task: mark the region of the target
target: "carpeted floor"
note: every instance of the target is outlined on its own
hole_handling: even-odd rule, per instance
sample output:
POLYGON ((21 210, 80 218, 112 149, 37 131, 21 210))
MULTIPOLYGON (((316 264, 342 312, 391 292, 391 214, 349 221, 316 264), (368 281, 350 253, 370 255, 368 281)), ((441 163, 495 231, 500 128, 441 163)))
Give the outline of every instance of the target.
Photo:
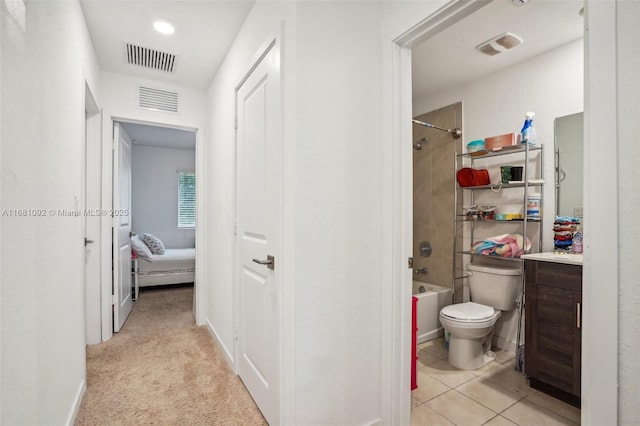
POLYGON ((223 355, 206 328, 195 325, 192 313, 193 286, 143 290, 122 330, 108 342, 87 347, 87 388, 75 425, 133 425, 142 424, 175 425, 267 425, 264 419, 239 378, 231 370, 223 355))

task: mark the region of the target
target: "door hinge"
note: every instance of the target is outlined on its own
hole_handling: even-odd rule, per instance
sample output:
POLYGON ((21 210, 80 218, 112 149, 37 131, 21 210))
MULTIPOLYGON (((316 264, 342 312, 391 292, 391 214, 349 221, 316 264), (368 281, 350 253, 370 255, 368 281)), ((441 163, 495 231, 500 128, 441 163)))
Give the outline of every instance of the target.
POLYGON ((239 339, 238 335, 239 337, 239 329, 238 325, 235 325, 234 328, 234 340, 238 340, 239 339))
POLYGON ((407 263, 408 269, 412 269, 413 267, 413 259, 412 257, 408 257, 408 261, 407 263))
POLYGON ((116 295, 114 294, 112 294, 112 304, 115 305, 117 301, 116 295))
POLYGON ((233 227, 233 235, 236 236, 237 236, 237 222, 234 222, 233 227))
POLYGON ((234 129, 237 130, 238 128, 238 118, 239 117, 235 116, 234 121, 234 129))

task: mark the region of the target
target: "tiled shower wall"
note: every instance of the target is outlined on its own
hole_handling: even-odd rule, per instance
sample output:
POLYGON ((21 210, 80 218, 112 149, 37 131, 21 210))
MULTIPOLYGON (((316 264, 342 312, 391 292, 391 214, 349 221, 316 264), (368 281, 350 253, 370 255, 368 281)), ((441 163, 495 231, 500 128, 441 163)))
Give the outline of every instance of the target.
MULTIPOLYGON (((455 153, 460 152, 464 138, 454 139, 452 135, 446 132, 413 124, 413 144, 425 137, 427 142, 422 141, 422 150, 413 149, 413 236, 414 280, 426 282, 451 288, 453 281, 453 248, 454 230, 454 226, 455 153), (418 247, 421 241, 429 241, 432 246, 432 254, 428 257, 420 256, 418 247), (415 271, 427 267, 428 274, 415 274, 415 271)), ((418 120, 447 128, 462 128, 462 103, 461 102, 415 117, 418 120)), ((462 280, 456 280, 455 302, 462 302, 462 280)), ((461 225, 458 229, 458 238, 462 237, 461 225)), ((414 294, 418 292, 418 288, 414 288, 414 294)), ((463 200, 459 200, 459 209, 463 200)), ((458 260, 457 265, 461 264, 458 260)))

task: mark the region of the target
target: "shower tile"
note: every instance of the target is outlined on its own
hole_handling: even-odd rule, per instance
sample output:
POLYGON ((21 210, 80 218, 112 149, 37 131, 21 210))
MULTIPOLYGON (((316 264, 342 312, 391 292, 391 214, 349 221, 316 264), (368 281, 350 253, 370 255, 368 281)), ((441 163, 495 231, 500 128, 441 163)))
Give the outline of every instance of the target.
POLYGON ((497 414, 455 390, 451 390, 427 402, 426 405, 434 410, 457 425, 465 425, 470 426, 477 425, 481 425, 497 414))

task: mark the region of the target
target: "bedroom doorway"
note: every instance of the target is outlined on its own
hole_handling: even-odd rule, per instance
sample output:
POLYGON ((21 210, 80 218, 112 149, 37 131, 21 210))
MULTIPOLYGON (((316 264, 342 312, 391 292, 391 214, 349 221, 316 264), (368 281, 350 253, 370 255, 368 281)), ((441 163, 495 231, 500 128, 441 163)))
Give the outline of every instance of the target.
POLYGON ((130 141, 131 155, 129 166, 129 182, 118 180, 118 175, 127 176, 122 170, 116 170, 119 162, 115 155, 117 151, 114 144, 113 172, 111 183, 114 218, 112 242, 128 249, 107 253, 114 273, 112 282, 106 283, 109 287, 107 294, 113 294, 113 298, 118 300, 113 305, 109 297, 103 304, 102 319, 113 318, 113 332, 117 332, 125 319, 125 313, 119 314, 116 304, 125 299, 125 293, 132 298, 137 294, 138 287, 146 287, 194 283, 194 314, 197 319, 199 292, 196 283, 196 243, 197 237, 196 218, 203 202, 196 195, 196 180, 201 181, 196 172, 196 146, 198 139, 197 129, 123 119, 117 119, 112 122, 130 141), (123 193, 120 188, 129 185, 130 204, 127 212, 130 216, 130 228, 126 235, 122 234, 118 242, 115 227, 120 221, 119 202, 123 193), (127 278, 131 278, 131 283, 126 285, 127 278), (134 273, 134 264, 139 272, 134 273), (117 256, 121 252, 127 256, 117 256), (103 310, 108 310, 108 318, 103 310))

